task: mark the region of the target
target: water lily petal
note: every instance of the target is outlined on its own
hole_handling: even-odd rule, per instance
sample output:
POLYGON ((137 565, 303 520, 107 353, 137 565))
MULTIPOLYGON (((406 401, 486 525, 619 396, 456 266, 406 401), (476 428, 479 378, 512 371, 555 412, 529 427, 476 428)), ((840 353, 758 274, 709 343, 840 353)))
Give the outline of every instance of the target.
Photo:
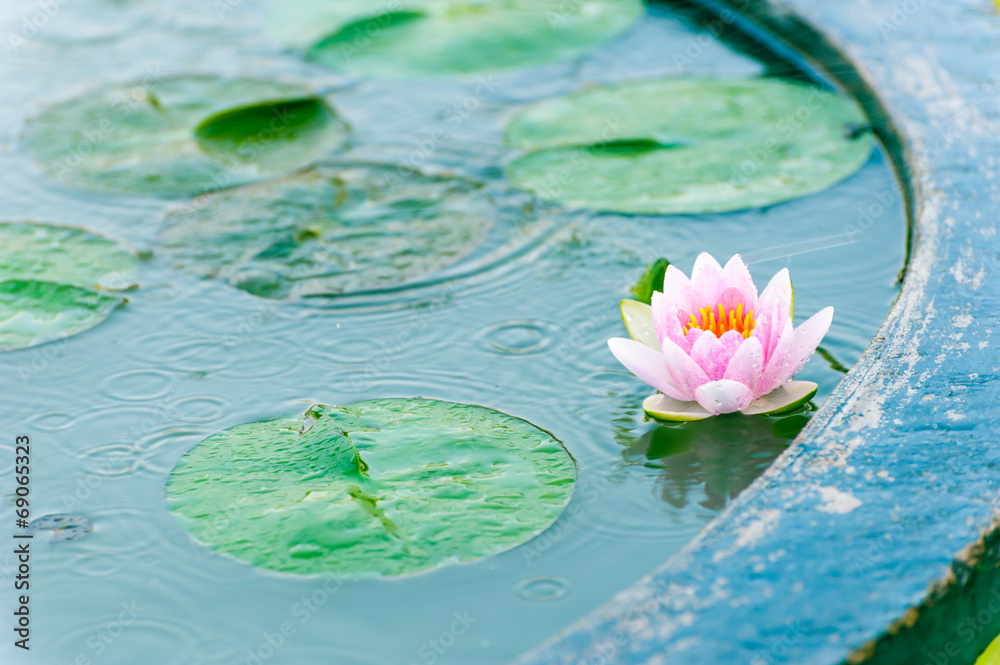
POLYGON ((695 395, 697 402, 706 410, 715 415, 740 411, 748 407, 753 400, 753 394, 747 386, 737 381, 723 379, 704 384, 696 390, 695 395))
POLYGON ((762 299, 758 304, 759 310, 756 314, 756 321, 752 336, 756 338, 761 342, 764 352, 765 362, 769 362, 774 353, 781 334, 785 328, 785 324, 791 321, 782 304, 774 300, 766 303, 762 299))
POLYGON ((676 400, 661 394, 656 394, 645 399, 643 403, 643 409, 646 414, 658 420, 677 422, 687 422, 703 420, 714 415, 707 411, 694 401, 686 402, 676 400))
POLYGON ((743 341, 743 342, 732 356, 722 378, 743 383, 756 396, 755 390, 763 374, 764 364, 763 349, 759 340, 751 337, 743 341))
POLYGON ((726 349, 727 353, 730 358, 733 356, 744 341, 743 335, 737 331, 728 331, 719 338, 720 342, 726 349))
POLYGON ((773 351, 769 357, 765 354, 766 359, 763 375, 756 388, 757 395, 766 394, 788 380, 792 374, 789 370, 791 364, 790 354, 794 341, 794 328, 790 319, 785 318, 782 326, 777 334, 777 321, 773 322, 776 334, 772 333, 772 339, 773 351))
POLYGON ((789 366, 791 370, 786 378, 788 380, 805 365, 829 330, 834 312, 834 307, 827 307, 820 311, 794 330, 793 344, 789 352, 789 366))
POLYGON ((716 260, 708 253, 702 252, 697 258, 693 267, 691 277, 691 282, 695 289, 708 301, 715 301, 726 285, 723 277, 722 268, 716 260))
POLYGON ((775 274, 759 298, 759 307, 762 309, 770 309, 778 305, 783 316, 791 317, 794 296, 789 273, 788 268, 784 268, 775 274))
POLYGON ((758 297, 757 289, 750 274, 747 266, 740 255, 736 253, 727 263, 722 272, 723 279, 728 286, 739 291, 742 295, 742 300, 747 311, 755 308, 758 297))
POLYGON ((687 400, 686 394, 677 387, 665 364, 661 353, 640 342, 634 340, 621 338, 613 338, 608 341, 609 347, 617 359, 631 372, 644 382, 667 395, 676 399, 687 400))
POLYGON ((749 415, 770 414, 781 413, 795 409, 811 399, 816 394, 818 387, 817 383, 806 381, 792 381, 782 385, 766 395, 759 397, 748 407, 742 410, 744 414, 749 415))
POLYGON ((688 353, 690 350, 700 337, 705 334, 713 334, 698 328, 691 328, 685 335, 685 340, 683 344, 677 343, 688 353))
POLYGON ((658 343, 667 337, 687 349, 691 347, 686 342, 678 311, 662 293, 654 292, 652 298, 652 305, 651 310, 654 327, 658 343))
MULTIPOLYGON (((670 375, 676 388, 681 392, 680 396, 674 395, 669 396, 688 401, 694 400, 695 390, 701 385, 711 380, 705 371, 679 346, 670 339, 663 339, 663 357, 670 375)), ((709 336, 712 333, 704 333, 709 336)))
POLYGON ((662 293, 672 296, 683 291, 687 288, 693 288, 691 281, 683 272, 671 264, 667 267, 664 278, 662 293))
POLYGON ((700 336, 690 350, 690 356, 704 371, 710 380, 722 379, 732 355, 714 334, 705 334, 700 336))
POLYGON ((623 300, 620 304, 621 316, 629 333, 632 338, 658 351, 662 348, 654 326, 652 308, 644 303, 633 300, 623 300))

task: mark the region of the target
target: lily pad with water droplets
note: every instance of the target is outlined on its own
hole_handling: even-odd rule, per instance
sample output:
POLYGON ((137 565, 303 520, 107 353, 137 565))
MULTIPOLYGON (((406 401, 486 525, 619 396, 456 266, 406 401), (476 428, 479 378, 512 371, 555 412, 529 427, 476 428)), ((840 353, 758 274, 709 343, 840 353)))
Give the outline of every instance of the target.
POLYGON ((493 222, 493 207, 475 184, 463 180, 428 176, 399 167, 347 164, 323 167, 283 179, 214 194, 196 209, 186 209, 168 217, 159 238, 161 251, 181 267, 206 277, 221 279, 256 296, 274 298, 310 295, 331 295, 392 287, 446 266, 466 256, 486 239, 493 222))
POLYGON ((416 398, 412 399, 380 399, 338 407, 314 406, 305 415, 240 425, 211 436, 186 454, 171 473, 166 492, 170 509, 195 539, 216 552, 262 568, 302 575, 328 575, 340 578, 394 577, 422 572, 444 565, 470 562, 508 550, 537 536, 559 516, 572 496, 576 468, 568 452, 550 435, 524 421, 483 407, 416 398))
POLYGON ((658 351, 663 348, 654 326, 651 305, 633 300, 623 300, 620 304, 621 316, 631 337, 636 340, 658 351))
POLYGON ((865 116, 855 100, 815 87, 776 79, 717 80, 681 78, 643 81, 592 89, 532 106, 514 119, 507 130, 507 141, 527 153, 508 164, 507 173, 516 185, 544 199, 575 207, 604 211, 645 214, 675 214, 722 212, 771 205, 821 191, 854 174, 869 158, 873 143, 865 116))
POLYGON ((136 257, 116 242, 80 229, 33 223, 0 224, 0 281, 8 279, 35 280, 67 284, 83 288, 119 290, 134 287, 138 263, 136 257))
POLYGON ((71 285, 29 280, 7 280, 0 282, 0 352, 28 348, 74 335, 94 327, 106 319, 114 309, 126 301, 122 298, 71 285))
POLYGON ((288 0, 277 5, 271 21, 279 39, 304 53, 307 58, 330 67, 372 76, 401 77, 416 75, 458 74, 546 64, 573 58, 625 31, 644 13, 642 0, 509 0, 489 3, 482 0, 402 0, 382 6, 367 0, 340 0, 331 3, 318 0, 288 0))
POLYGON ((313 162, 341 144, 348 128, 325 102, 300 86, 272 81, 192 76, 169 78, 100 89, 48 108, 27 124, 21 148, 36 159, 45 174, 65 185, 103 192, 180 196, 192 195, 285 173, 313 162))
POLYGON ((92 532, 94 528, 92 522, 84 516, 73 514, 50 514, 32 520, 27 528, 25 533, 36 534, 45 531, 53 532, 49 542, 54 543, 79 539, 92 532))

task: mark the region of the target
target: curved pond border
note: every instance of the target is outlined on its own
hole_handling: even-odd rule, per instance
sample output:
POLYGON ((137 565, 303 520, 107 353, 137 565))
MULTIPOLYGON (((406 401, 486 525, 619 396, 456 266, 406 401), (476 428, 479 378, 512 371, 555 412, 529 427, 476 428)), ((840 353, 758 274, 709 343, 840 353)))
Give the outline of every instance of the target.
POLYGON ((765 30, 807 56, 863 102, 893 159, 908 200, 912 232, 910 260, 900 296, 870 347, 791 448, 684 551, 603 608, 519 660, 520 665, 580 665, 635 664, 736 665, 869 663, 969 665, 1000 630, 1000 296, 996 281, 1000 268, 1000 12, 987 0, 728 0, 719 4, 701 3, 748 32, 765 30))

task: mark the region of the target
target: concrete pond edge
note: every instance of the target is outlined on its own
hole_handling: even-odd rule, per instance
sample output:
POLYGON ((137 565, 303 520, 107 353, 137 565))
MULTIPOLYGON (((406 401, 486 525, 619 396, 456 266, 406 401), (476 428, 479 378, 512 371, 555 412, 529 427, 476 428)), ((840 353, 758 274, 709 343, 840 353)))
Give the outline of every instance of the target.
POLYGON ((517 660, 518 665, 696 664, 701 665, 841 664, 970 665, 1000 631, 1000 236, 1000 11, 988 0, 704 0, 696 3, 742 30, 766 34, 800 53, 862 103, 892 159, 906 197, 911 229, 909 259, 900 295, 867 351, 785 454, 684 550, 594 613, 517 660))

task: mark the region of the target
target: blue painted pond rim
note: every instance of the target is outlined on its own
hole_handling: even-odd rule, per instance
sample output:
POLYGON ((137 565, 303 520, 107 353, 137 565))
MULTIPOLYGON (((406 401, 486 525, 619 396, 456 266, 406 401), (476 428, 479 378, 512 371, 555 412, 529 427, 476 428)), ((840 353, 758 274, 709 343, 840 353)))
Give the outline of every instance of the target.
POLYGON ((993 180, 1000 139, 1000 16, 990 0, 908 0, 878 7, 866 0, 728 0, 696 4, 753 38, 771 39, 800 52, 861 102, 894 163, 907 203, 912 236, 901 293, 872 344, 788 451, 683 551, 604 607, 518 660, 519 665, 603 663, 795 664, 880 663, 970 665, 1000 631, 1000 559, 1000 521, 997 517, 1000 448, 994 445, 1000 395, 997 369, 999 290, 990 284, 998 273, 1000 190, 993 180))

